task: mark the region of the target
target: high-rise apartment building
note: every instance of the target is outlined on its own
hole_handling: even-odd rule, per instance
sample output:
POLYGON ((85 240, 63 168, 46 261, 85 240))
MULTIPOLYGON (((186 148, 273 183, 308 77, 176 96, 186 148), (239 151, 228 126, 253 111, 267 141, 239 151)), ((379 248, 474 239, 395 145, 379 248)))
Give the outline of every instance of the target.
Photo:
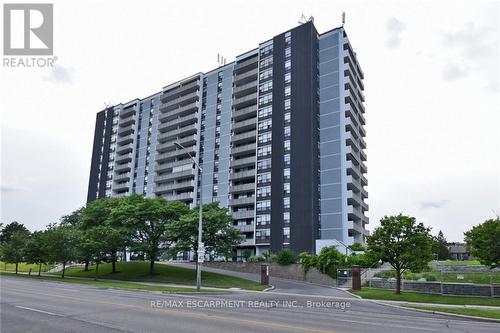
POLYGON ((275 252, 287 246, 297 253, 304 251, 314 252, 338 241, 348 245, 357 242, 363 243, 367 235, 366 172, 364 98, 363 74, 343 26, 318 35, 313 22, 309 21, 260 44, 257 48, 236 57, 235 61, 205 73, 199 73, 167 86, 152 96, 107 108, 97 114, 88 196, 88 202, 100 198, 128 195, 135 193, 149 197, 162 196, 168 200, 179 200, 191 206, 197 205, 201 193, 204 204, 216 201, 231 211, 234 226, 246 237, 234 254, 241 257, 246 249, 256 253, 275 252), (202 175, 195 169, 187 151, 202 165, 202 175), (187 149, 181 150, 173 143, 179 143, 187 149))

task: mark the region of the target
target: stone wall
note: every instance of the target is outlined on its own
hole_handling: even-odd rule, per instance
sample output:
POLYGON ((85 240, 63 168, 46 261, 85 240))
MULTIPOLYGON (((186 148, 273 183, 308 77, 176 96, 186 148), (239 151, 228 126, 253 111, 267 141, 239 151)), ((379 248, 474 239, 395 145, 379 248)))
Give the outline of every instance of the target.
MULTIPOLYGON (((500 297, 500 285, 469 284, 467 283, 443 283, 442 293, 449 295, 481 296, 491 296, 500 297)), ((441 283, 439 282, 411 281, 409 280, 402 280, 401 290, 441 294, 441 283)), ((396 281, 387 279, 373 278, 367 283, 370 287, 390 289, 396 289, 396 281)))
MULTIPOLYGON (((269 265, 269 275, 272 277, 302 281, 318 284, 332 286, 336 286, 336 280, 327 275, 320 272, 314 268, 310 268, 306 275, 304 272, 301 264, 294 264, 283 266, 276 263, 265 263, 269 265)), ((205 262, 204 266, 221 269, 240 272, 260 274, 261 266, 264 263, 258 262, 205 262)))

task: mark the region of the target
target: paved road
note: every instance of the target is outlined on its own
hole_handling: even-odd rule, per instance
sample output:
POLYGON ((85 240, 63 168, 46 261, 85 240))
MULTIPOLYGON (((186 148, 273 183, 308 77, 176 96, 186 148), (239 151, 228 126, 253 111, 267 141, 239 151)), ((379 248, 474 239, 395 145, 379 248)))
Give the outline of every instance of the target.
POLYGON ((498 332, 498 324, 480 321, 458 319, 447 316, 435 315, 390 307, 358 299, 341 299, 329 296, 284 295, 276 293, 242 292, 220 295, 176 295, 108 289, 83 285, 33 280, 1 276, 0 332, 173 332, 177 333, 192 332, 344 332, 498 332), (346 308, 328 308, 328 304, 308 304, 308 302, 342 301, 346 308), (211 300, 212 307, 191 307, 196 306, 208 306, 211 300))

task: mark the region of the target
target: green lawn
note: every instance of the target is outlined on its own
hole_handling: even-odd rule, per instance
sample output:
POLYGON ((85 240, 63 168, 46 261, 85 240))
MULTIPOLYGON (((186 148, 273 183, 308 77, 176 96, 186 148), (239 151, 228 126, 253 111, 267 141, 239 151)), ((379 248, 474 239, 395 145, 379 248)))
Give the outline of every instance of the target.
MULTIPOLYGON (((117 273, 111 274, 111 264, 108 263, 99 265, 99 278, 127 281, 152 282, 170 283, 188 285, 195 285, 196 281, 195 271, 196 270, 155 263, 155 275, 149 275, 149 262, 143 262, 133 261, 131 262, 117 262, 117 273)), ((250 290, 262 290, 268 287, 256 282, 236 277, 214 273, 202 271, 202 286, 208 287, 229 288, 238 288, 250 290)), ((66 276, 85 277, 94 277, 95 273, 95 266, 90 266, 87 272, 83 271, 83 268, 71 268, 66 271, 66 276)))
MULTIPOLYGON (((30 267, 32 269, 32 273, 38 272, 39 266, 36 264, 19 263, 18 267, 18 271, 21 272, 29 272, 30 267)), ((1 261, 0 262, 0 271, 10 271, 15 272, 15 264, 6 263, 1 261)), ((53 267, 53 265, 43 264, 42 265, 42 272, 45 272, 49 270, 53 267)))
POLYGON ((441 312, 471 316, 479 317, 488 318, 500 319, 500 310, 486 309, 461 308, 441 307, 414 306, 413 306, 407 306, 407 307, 426 310, 441 312))
MULTIPOLYGON (((490 282, 500 284, 500 272, 469 272, 465 273, 449 272, 443 272, 443 282, 464 283, 490 284, 490 282)), ((424 278, 428 281, 441 281, 441 273, 437 271, 430 271, 421 273, 405 272, 402 277, 407 280, 416 280, 424 278)), ((385 278, 394 278, 396 274, 395 270, 388 270, 375 274, 376 277, 385 278)))
MULTIPOLYGON (((84 278, 62 278, 58 276, 48 276, 46 275, 39 277, 35 275, 18 274, 2 271, 4 272, 0 272, 0 276, 10 276, 20 278, 36 279, 38 280, 58 282, 82 284, 100 287, 134 290, 158 291, 168 293, 177 293, 196 292, 196 288, 182 288, 174 287, 154 286, 132 282, 114 281, 103 281, 84 278)), ((213 292, 213 290, 200 289, 204 292, 213 292)))
POLYGON ((394 290, 378 288, 372 288, 364 287, 359 291, 355 291, 351 290, 351 292, 364 298, 369 299, 403 301, 422 303, 448 304, 459 305, 475 305, 496 306, 500 306, 500 298, 486 297, 458 296, 411 292, 406 291, 401 293, 400 295, 395 294, 394 290))
POLYGON ((457 261, 459 260, 444 260, 442 261, 433 261, 433 263, 444 265, 456 265, 475 266, 481 266, 480 262, 477 260, 457 261))

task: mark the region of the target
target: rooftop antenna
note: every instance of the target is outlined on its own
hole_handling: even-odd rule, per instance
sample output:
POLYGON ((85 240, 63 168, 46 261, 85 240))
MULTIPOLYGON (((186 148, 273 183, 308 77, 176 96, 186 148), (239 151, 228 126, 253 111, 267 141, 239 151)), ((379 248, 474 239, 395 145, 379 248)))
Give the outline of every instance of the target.
POLYGON ((345 12, 343 12, 342 15, 342 28, 344 26, 345 22, 345 12))
POLYGON ((300 17, 298 22, 299 24, 303 24, 307 23, 308 20, 306 16, 302 13, 301 17, 300 17))

